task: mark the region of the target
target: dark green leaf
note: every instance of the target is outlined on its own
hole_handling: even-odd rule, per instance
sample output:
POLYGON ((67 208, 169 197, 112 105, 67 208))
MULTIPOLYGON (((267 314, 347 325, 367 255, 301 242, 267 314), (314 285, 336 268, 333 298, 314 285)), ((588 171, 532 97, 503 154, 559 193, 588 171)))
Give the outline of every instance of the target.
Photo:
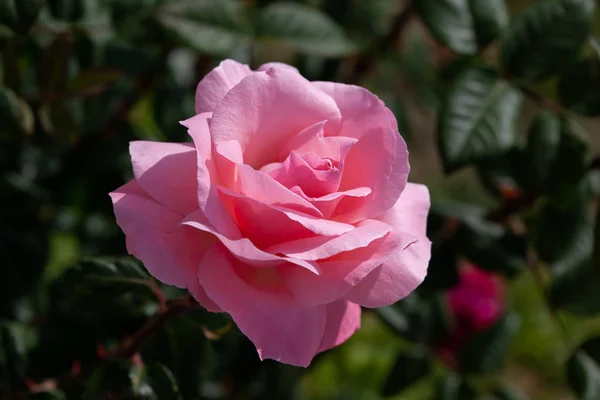
POLYGON ((521 194, 521 187, 523 179, 523 154, 521 149, 515 147, 497 156, 483 160, 477 163, 477 172, 480 180, 483 185, 489 192, 503 200, 509 199, 521 194))
POLYGON ((158 19, 162 26, 181 43, 203 53, 220 56, 230 55, 233 51, 248 44, 250 37, 247 20, 244 15, 244 9, 242 4, 233 0, 206 0, 202 1, 188 0, 181 2, 174 2, 161 9, 158 19))
POLYGON ((484 399, 489 400, 525 400, 528 398, 524 394, 517 390, 516 388, 508 386, 503 386, 493 390, 491 394, 484 399))
POLYGON ((519 329, 521 322, 519 317, 513 313, 508 313, 491 327, 472 338, 460 352, 459 357, 459 362, 461 370, 465 372, 480 373, 488 373, 495 372, 502 368, 508 350, 513 338, 519 329))
POLYGON ((177 382, 172 372, 165 366, 161 364, 156 364, 144 367, 138 386, 138 393, 148 400, 159 400, 166 399, 181 400, 182 397, 178 387, 177 382))
POLYGON ((397 308, 393 306, 383 307, 374 309, 374 311, 381 319, 387 326, 400 336, 404 336, 409 328, 409 322, 404 314, 397 308))
POLYGON ((537 192, 542 192, 548 185, 548 181, 552 178, 551 171, 556 162, 560 146, 561 135, 560 128, 560 120, 551 113, 543 110, 535 119, 530 129, 527 144, 524 153, 524 173, 526 177, 527 186, 537 192))
POLYGON ((576 188, 588 170, 591 157, 590 146, 585 134, 577 123, 573 120, 564 117, 561 121, 561 138, 557 156, 550 173, 551 178, 549 190, 552 195, 558 198, 569 196, 576 188))
POLYGON ((257 36, 259 40, 279 40, 302 53, 330 57, 339 57, 353 53, 356 49, 354 45, 346 36, 343 30, 331 19, 317 9, 302 4, 287 2, 277 2, 266 7, 260 11, 258 19, 257 36))
POLYGON ((589 339, 580 346, 585 352, 589 356, 598 364, 600 365, 600 337, 594 337, 589 339))
POLYGON ((83 398, 109 398, 108 393, 114 393, 118 399, 133 399, 135 395, 135 389, 138 384, 143 372, 141 368, 134 366, 131 362, 123 361, 110 361, 103 364, 93 372, 86 382, 86 394, 83 398))
POLYGON ((438 139, 444 166, 447 171, 452 171, 469 163, 479 161, 486 158, 501 154, 513 146, 515 142, 515 123, 519 113, 521 101, 521 96, 518 91, 499 78, 498 74, 492 70, 481 68, 471 68, 462 73, 455 82, 446 99, 441 111, 438 129, 438 139))
POLYGON ((504 0, 471 1, 467 0, 421 0, 416 2, 417 9, 421 18, 435 37, 452 50, 461 54, 475 54, 478 50, 483 48, 498 36, 508 23, 508 15, 504 0))
POLYGON ((539 80, 561 71, 567 66, 572 63, 589 34, 594 10, 594 0, 542 0, 531 6, 515 19, 504 39, 501 53, 502 57, 502 62, 507 73, 516 76, 539 80))
POLYGON ((596 400, 600 398, 600 366, 583 351, 579 350, 572 355, 567 364, 567 378, 570 385, 574 390, 580 400, 596 400))
POLYGON ((101 69, 90 69, 82 71, 76 76, 68 82, 67 89, 73 94, 86 94, 102 88, 111 83, 117 80, 122 76, 122 72, 117 70, 101 69))
POLYGON ((492 271, 502 273, 509 277, 520 271, 524 268, 527 245, 525 237, 516 234, 507 230, 502 226, 484 220, 479 217, 475 216, 464 220, 456 232, 454 239, 458 249, 467 258, 482 268, 492 271))
POLYGON ((1 130, 3 134, 7 135, 11 134, 15 131, 20 129, 20 120, 21 122, 19 107, 19 102, 17 97, 13 91, 5 87, 0 87, 0 120, 2 120, 1 130))
POLYGON ((418 347, 414 347, 409 351, 398 356, 387 378, 382 391, 383 397, 389 397, 400 393, 405 389, 409 387, 427 375, 431 369, 431 361, 426 351, 418 347))
POLYGON ((453 374, 449 374, 442 379, 437 386, 434 398, 436 400, 476 400, 477 396, 475 391, 463 380, 458 376, 453 374))
POLYGON ((0 371, 2 371, 5 379, 9 379, 15 381, 19 381, 26 378, 28 358, 28 354, 36 344, 37 338, 37 332, 29 326, 21 323, 14 322, 0 321, 0 371))
POLYGON ((17 32, 24 33, 28 31, 37 18, 39 12, 45 3, 45 0, 2 0, 0 3, 0 23, 5 25, 17 32))
POLYGON ((596 116, 600 115, 600 59, 594 56, 581 61, 568 70, 561 78, 558 87, 560 96, 563 103, 570 109, 580 114, 588 116, 596 116))
POLYGON ((435 291, 443 289, 448 289, 459 283, 458 266, 458 256, 456 246, 449 239, 444 241, 434 242, 430 261, 426 278, 420 288, 423 289, 435 291))
POLYGON ((52 1, 52 0, 48 2, 49 8, 51 14, 55 19, 67 21, 74 21, 78 20, 83 17, 84 11, 84 6, 85 0, 68 0, 52 1))

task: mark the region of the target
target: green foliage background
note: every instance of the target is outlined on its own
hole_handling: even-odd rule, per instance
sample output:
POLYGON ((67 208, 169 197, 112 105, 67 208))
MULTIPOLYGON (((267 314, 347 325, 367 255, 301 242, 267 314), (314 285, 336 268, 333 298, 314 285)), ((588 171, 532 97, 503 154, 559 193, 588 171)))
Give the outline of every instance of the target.
POLYGON ((595 0, 288 0, 0 0, 0 385, 0 399, 376 399, 387 397, 405 400, 600 399, 600 243, 596 219, 600 189, 598 132, 600 111, 600 8, 595 0), (186 133, 177 122, 193 115, 195 84, 223 58, 232 58, 255 67, 270 60, 294 64, 308 79, 337 81, 367 86, 394 111, 411 152, 411 180, 428 184, 433 198, 428 234, 435 244, 428 277, 418 291, 393 306, 363 313, 363 328, 344 345, 317 357, 308 370, 258 360, 252 344, 238 332, 225 315, 210 314, 194 306, 184 293, 153 281, 138 262, 125 256, 124 238, 115 223, 107 193, 131 178, 127 143, 132 140, 185 141, 186 133), (501 276, 508 288, 506 315, 462 350, 456 371, 443 366, 430 345, 451 330, 444 293, 457 283, 459 263, 467 260, 501 276))

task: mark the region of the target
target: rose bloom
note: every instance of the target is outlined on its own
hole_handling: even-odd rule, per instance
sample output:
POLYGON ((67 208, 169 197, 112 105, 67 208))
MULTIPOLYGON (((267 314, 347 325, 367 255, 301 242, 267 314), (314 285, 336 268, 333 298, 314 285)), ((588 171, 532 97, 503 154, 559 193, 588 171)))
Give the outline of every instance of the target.
POLYGON ((456 367, 458 353, 467 342, 475 335, 490 328, 504 314, 504 287, 501 280, 493 274, 470 264, 461 269, 459 284, 447 293, 447 299, 452 323, 450 335, 443 341, 435 346, 436 352, 445 363, 452 368, 456 367))
POLYGON ((426 235, 426 219, 430 204, 427 187, 406 182, 409 172, 408 152, 393 115, 375 95, 360 87, 328 82, 308 82, 291 66, 277 63, 265 64, 256 71, 234 61, 225 60, 198 84, 196 95, 196 115, 182 122, 194 143, 131 142, 130 151, 135 178, 110 194, 119 226, 125 231, 128 251, 142 261, 150 273, 163 283, 187 289, 208 311, 229 313, 242 332, 255 344, 261 359, 269 358, 299 366, 308 366, 315 354, 345 342, 360 326, 361 307, 379 307, 394 303, 414 290, 426 276, 431 244, 426 235))

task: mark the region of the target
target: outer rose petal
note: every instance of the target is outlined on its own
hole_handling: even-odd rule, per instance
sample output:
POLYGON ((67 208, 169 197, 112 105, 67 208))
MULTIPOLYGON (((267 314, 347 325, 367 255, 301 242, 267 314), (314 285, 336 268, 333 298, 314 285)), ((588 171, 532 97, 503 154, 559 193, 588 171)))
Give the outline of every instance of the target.
POLYGON ((429 192, 424 185, 408 184, 395 205, 380 219, 395 227, 400 235, 410 234, 416 236, 419 240, 410 245, 400 253, 373 271, 346 295, 346 299, 366 307, 378 307, 391 304, 406 296, 422 282, 426 274, 431 254, 431 243, 426 236, 427 215, 430 205, 429 192))
POLYGON ((319 268, 320 272, 318 276, 302 269, 284 266, 278 268, 278 273, 284 283, 294 295, 297 300, 303 303, 312 305, 329 303, 343 296, 355 287, 373 271, 398 254, 408 246, 417 241, 416 237, 406 234, 401 235, 391 232, 382 238, 372 241, 368 246, 354 249, 355 250, 340 253, 323 261, 319 261, 319 268))
POLYGON ((320 346, 319 351, 324 351, 339 345, 344 342, 360 328, 361 320, 361 310, 360 306, 350 302, 342 300, 337 301, 327 304, 327 319, 323 337, 320 346))
POLYGON ((278 69, 282 69, 297 73, 299 74, 299 71, 294 67, 290 65, 284 63, 278 62, 270 62, 268 63, 263 64, 256 70, 261 71, 267 71, 272 68, 278 69))
POLYGON ((118 224, 126 235, 128 252, 140 259, 151 274, 161 282, 183 288, 188 288, 199 302, 210 311, 218 311, 214 303, 201 295, 202 289, 198 283, 197 270, 206 250, 214 245, 215 239, 208 234, 194 230, 188 227, 178 226, 182 216, 169 210, 155 201, 139 187, 134 179, 110 194, 114 205, 114 209, 118 224))
POLYGON ((317 260, 326 259, 343 252, 352 251, 362 247, 366 247, 372 242, 383 237, 392 230, 392 227, 382 222, 375 220, 365 220, 360 223, 353 229, 337 236, 333 237, 316 236, 289 241, 268 248, 266 251, 277 254, 281 253, 291 257, 306 260, 317 260))
POLYGON ((321 121, 328 120, 339 121, 340 117, 339 111, 334 101, 327 95, 312 85, 299 74, 283 69, 270 69, 266 72, 257 72, 245 78, 227 94, 215 109, 210 125, 213 144, 234 140, 240 143, 244 158, 244 163, 257 169, 275 160, 282 145, 305 128, 321 121))
POLYGON ((346 294, 345 299, 370 308, 382 307, 392 304, 405 297, 421 284, 425 277, 430 257, 431 241, 424 239, 410 245, 395 257, 374 270, 357 285, 346 294))
POLYGON ((196 164, 196 153, 193 145, 181 143, 168 143, 144 141, 135 141, 130 143, 130 151, 134 172, 137 182, 147 193, 164 206, 178 213, 185 214, 199 208, 196 196, 197 185, 195 176, 196 164))
POLYGON ((207 252, 199 268, 199 278, 209 297, 225 311, 230 314, 240 329, 255 345, 261 359, 269 358, 282 362, 298 366, 308 366, 320 347, 326 323, 327 310, 325 306, 310 307, 297 303, 290 294, 284 291, 273 291, 259 290, 240 278, 237 271, 246 268, 252 268, 233 258, 221 243, 207 252))
POLYGON ((220 175, 217 170, 215 162, 212 158, 212 148, 208 124, 208 120, 212 114, 208 113, 202 113, 182 122, 182 124, 188 128, 188 132, 192 138, 197 152, 197 194, 199 207, 207 217, 211 225, 215 227, 219 232, 232 239, 238 239, 242 237, 235 223, 224 207, 216 189, 217 185, 221 184, 220 175))
POLYGON ((336 219, 348 222, 355 222, 367 218, 372 218, 388 210, 397 200, 406 184, 409 171, 408 153, 405 142, 394 128, 388 117, 388 112, 379 99, 367 90, 356 86, 327 82, 314 82, 313 84, 334 99, 342 115, 342 126, 338 135, 360 139, 350 150, 346 159, 343 178, 340 187, 340 191, 366 186, 372 189, 372 194, 364 198, 346 198, 341 201, 336 212, 336 219))
POLYGON ((207 112, 213 112, 219 101, 236 85, 244 78, 252 73, 248 66, 229 59, 223 61, 214 69, 205 76, 197 85, 195 99, 195 108, 196 114, 207 112))

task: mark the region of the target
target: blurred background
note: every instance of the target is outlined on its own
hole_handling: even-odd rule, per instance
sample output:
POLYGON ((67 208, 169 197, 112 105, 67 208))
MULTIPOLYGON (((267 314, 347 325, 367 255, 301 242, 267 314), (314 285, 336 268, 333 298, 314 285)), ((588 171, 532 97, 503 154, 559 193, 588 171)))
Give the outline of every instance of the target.
POLYGON ((600 240, 595 238, 596 201, 600 193, 598 119, 600 112, 600 18, 595 0, 341 0, 0 0, 0 357, 0 399, 248 399, 547 400, 600 400, 600 240), (365 86, 379 96, 395 114, 410 151, 411 181, 428 184, 433 198, 428 233, 435 246, 427 280, 416 292, 392 306, 363 312, 362 329, 341 346, 318 356, 308 370, 259 360, 252 345, 224 315, 211 314, 186 304, 181 292, 152 280, 138 262, 126 256, 124 236, 116 225, 108 193, 132 177, 127 145, 131 140, 188 141, 186 131, 177 122, 193 115, 195 84, 225 57, 253 66, 276 60, 295 65, 309 80, 329 80, 365 86), (164 304, 181 313, 164 317, 164 304))

